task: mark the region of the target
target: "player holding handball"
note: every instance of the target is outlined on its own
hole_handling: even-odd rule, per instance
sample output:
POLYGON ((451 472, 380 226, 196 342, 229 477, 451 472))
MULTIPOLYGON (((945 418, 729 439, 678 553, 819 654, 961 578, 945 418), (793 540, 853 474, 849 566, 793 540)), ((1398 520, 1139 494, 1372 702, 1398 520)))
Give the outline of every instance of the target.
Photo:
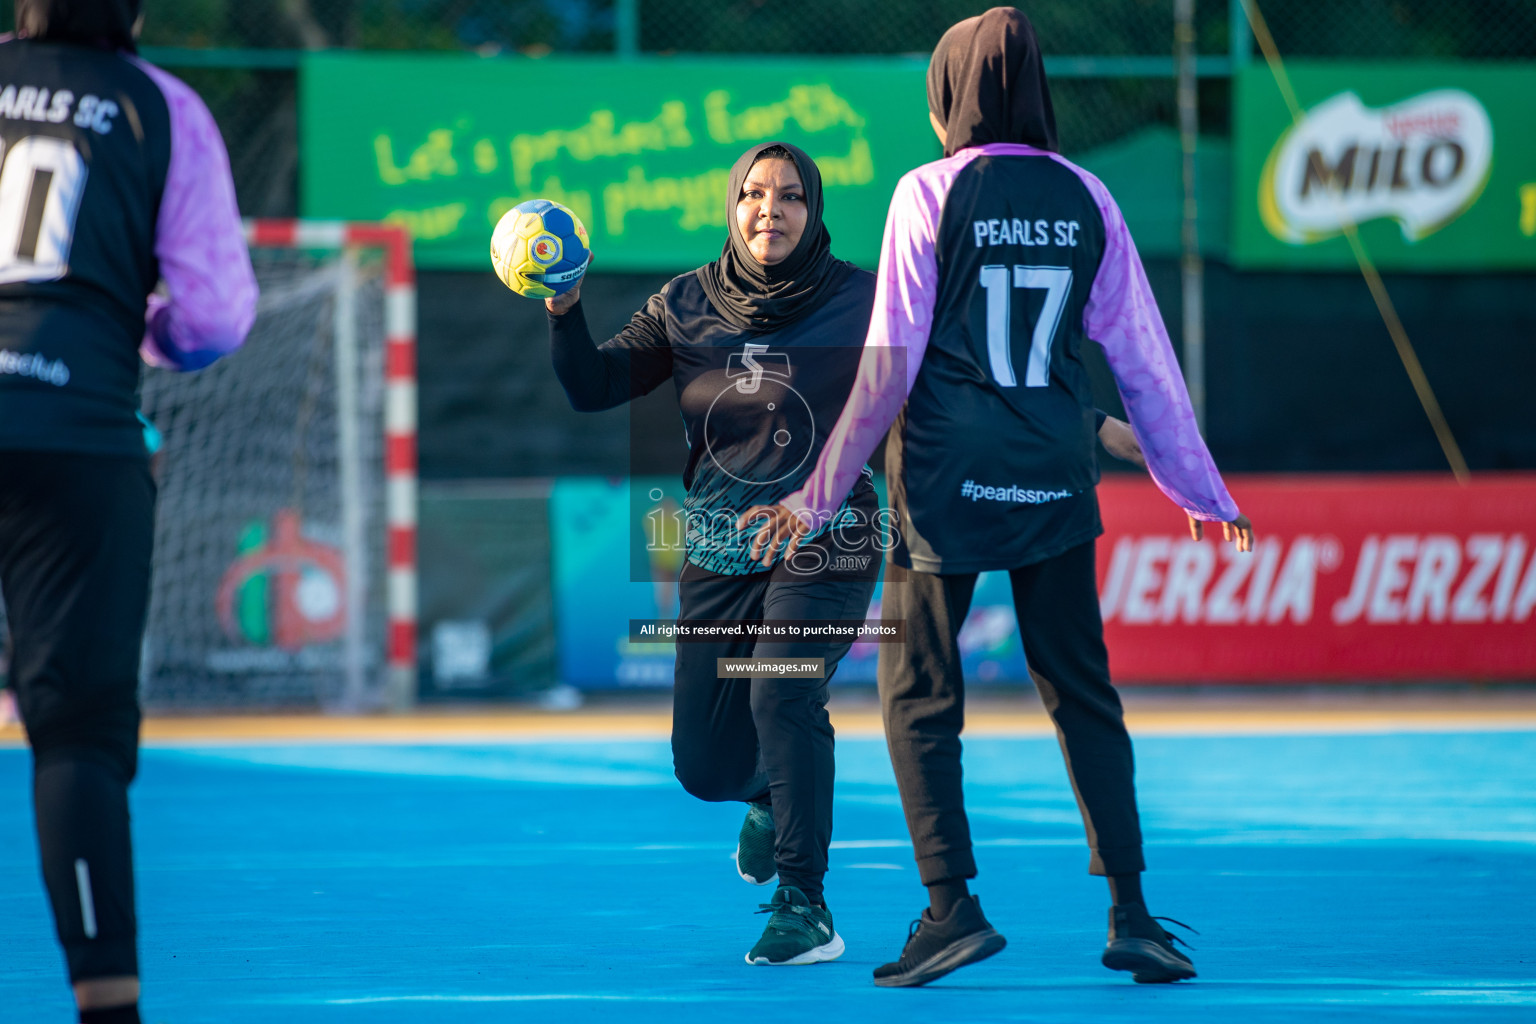
POLYGON ((16 0, 17 37, 0 41, 0 449, 0 581, 13 639, 11 677, 33 754, 35 813, 43 874, 83 1024, 137 1024, 139 991, 135 908, 127 792, 136 771, 139 723, 138 669, 149 596, 155 492, 136 404, 140 360, 179 370, 199 369, 241 344, 254 318, 256 290, 221 136, 205 105, 185 84, 134 56, 141 0, 16 0))
MULTIPOLYGON (((612 339, 594 346, 576 288, 548 300, 554 368, 575 409, 610 409, 671 381, 678 396, 689 454, 685 472, 686 553, 678 584, 680 624, 788 620, 816 623, 863 621, 881 565, 875 551, 877 502, 868 473, 858 469, 828 517, 829 528, 807 539, 800 558, 765 571, 749 557, 752 531, 737 523, 745 509, 804 479, 854 380, 874 294, 874 276, 834 256, 825 226, 820 172, 809 156, 790 144, 767 142, 747 150, 732 168, 725 202, 729 234, 719 259, 671 281, 612 339)), ((833 822, 834 734, 827 711, 828 683, 853 639, 743 636, 677 643, 672 742, 676 775, 688 793, 709 801, 743 801, 749 807, 738 838, 737 867, 743 879, 761 885, 777 881, 763 935, 745 956, 750 965, 801 965, 834 960, 845 952, 823 894, 833 822), (777 675, 762 662, 821 659, 818 677, 777 675), (719 659, 750 659, 761 671, 722 678, 719 659)))
POLYGON ((1148 983, 1190 979, 1196 971, 1144 904, 1139 878, 1144 868, 1130 741, 1109 672, 1095 578, 1095 539, 1100 533, 1091 390, 1080 352, 1085 337, 1102 345, 1154 481, 1188 515, 1197 540, 1204 522, 1218 523, 1240 551, 1252 550, 1252 527, 1233 502, 1198 431, 1182 378, 1133 242, 1115 202, 1097 179, 1058 155, 1053 111, 1034 30, 1021 11, 996 8, 952 26, 937 45, 928 74, 929 109, 946 157, 906 174, 893 196, 881 255, 873 320, 851 397, 807 482, 779 505, 757 541, 765 562, 837 507, 888 427, 887 478, 901 533, 887 581, 882 615, 906 623, 906 644, 881 646, 879 679, 888 744, 922 878, 931 898, 898 960, 875 970, 877 985, 918 986, 1004 948, 966 883, 977 874, 960 781, 964 688, 958 639, 980 571, 1008 570, 1030 671, 1057 730, 1091 848, 1090 873, 1108 876, 1113 906, 1104 964, 1148 983))

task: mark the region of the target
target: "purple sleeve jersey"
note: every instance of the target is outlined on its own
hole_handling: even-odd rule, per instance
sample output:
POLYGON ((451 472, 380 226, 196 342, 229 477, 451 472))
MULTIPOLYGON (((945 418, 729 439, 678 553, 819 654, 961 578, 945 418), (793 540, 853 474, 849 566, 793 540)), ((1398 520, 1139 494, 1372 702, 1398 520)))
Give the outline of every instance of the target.
POLYGON ((809 513, 817 527, 828 522, 859 478, 864 466, 902 409, 915 382, 928 343, 938 279, 934 248, 938 216, 947 182, 943 175, 921 176, 922 168, 903 177, 897 186, 885 230, 876 284, 874 307, 858 371, 848 401, 830 433, 814 471, 802 487, 781 502, 793 511, 809 513))
POLYGON ((197 369, 239 346, 254 318, 256 291, 222 141, 206 108, 188 87, 164 72, 126 54, 57 42, 0 39, 0 448, 143 456, 136 411, 141 359, 179 370, 197 369))
POLYGON ((1106 249, 1083 319, 1086 335, 1103 347, 1131 424, 1142 447, 1151 475, 1160 490, 1194 519, 1213 522, 1231 522, 1239 513, 1199 432, 1186 386, 1133 240, 1116 203, 1098 178, 1055 156, 1082 179, 1097 203, 1106 229, 1106 249))
POLYGON ((148 298, 147 329, 140 350, 145 363, 178 370, 197 370, 241 346, 255 318, 257 287, 239 215, 228 158, 218 127, 201 99, 191 88, 165 71, 139 59, 134 61, 163 92, 170 114, 170 162, 156 226, 155 251, 168 295, 153 294, 148 298))
POLYGON ((920 167, 903 178, 893 198, 882 250, 875 307, 857 382, 813 474, 785 504, 823 518, 836 505, 890 426, 886 476, 902 530, 893 556, 897 563, 929 572, 964 572, 1015 567, 1052 556, 1101 532, 1093 489, 1098 477, 1093 401, 1079 347, 1086 338, 1102 344, 1156 483, 1175 503, 1201 520, 1232 520, 1238 513, 1199 434, 1176 361, 1125 223, 1103 185, 1064 158, 1025 145, 991 144, 920 167))

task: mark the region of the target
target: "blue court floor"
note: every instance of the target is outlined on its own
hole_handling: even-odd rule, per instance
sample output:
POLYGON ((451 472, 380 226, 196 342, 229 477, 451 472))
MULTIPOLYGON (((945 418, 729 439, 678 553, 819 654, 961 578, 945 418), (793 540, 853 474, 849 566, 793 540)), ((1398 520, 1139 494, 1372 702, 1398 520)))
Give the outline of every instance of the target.
MULTIPOLYGON (((1001 955, 920 991, 872 988, 870 969, 897 954, 923 901, 882 742, 855 738, 839 743, 837 823, 827 895, 849 952, 838 963, 802 968, 750 968, 741 961, 766 919, 753 913, 768 893, 739 881, 730 862, 740 807, 694 802, 672 781, 666 743, 633 741, 411 746, 321 745, 148 748, 134 795, 146 1018, 150 1024, 556 1021, 974 1021, 1109 1022, 1536 1021, 1536 733, 1146 737, 1137 742, 1151 909, 1195 925, 1197 982, 1145 988, 1098 966, 1108 907, 1103 881, 1088 876, 1080 822, 1053 739, 976 738, 966 743, 968 796, 982 873, 974 889, 1011 944, 1001 955)), ((36 864, 25 750, 0 751, 0 1021, 73 1021, 36 864)))

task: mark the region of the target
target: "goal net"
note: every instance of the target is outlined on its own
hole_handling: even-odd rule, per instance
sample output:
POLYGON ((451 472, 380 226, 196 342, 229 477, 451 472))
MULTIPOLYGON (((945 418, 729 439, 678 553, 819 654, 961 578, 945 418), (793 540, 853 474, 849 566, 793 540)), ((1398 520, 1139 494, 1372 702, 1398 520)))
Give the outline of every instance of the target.
POLYGON ((261 294, 254 328, 242 349, 195 374, 145 370, 141 407, 160 443, 153 465, 159 486, 153 587, 141 672, 143 701, 151 708, 191 710, 313 708, 354 712, 410 704, 414 691, 414 311, 405 234, 388 228, 328 223, 258 222, 247 227, 261 294))

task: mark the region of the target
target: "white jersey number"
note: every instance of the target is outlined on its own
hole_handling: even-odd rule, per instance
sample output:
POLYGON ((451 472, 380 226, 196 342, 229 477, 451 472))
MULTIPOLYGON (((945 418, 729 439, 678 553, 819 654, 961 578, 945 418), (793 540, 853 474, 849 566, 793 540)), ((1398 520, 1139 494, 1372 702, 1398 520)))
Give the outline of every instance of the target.
POLYGON ((45 136, 29 136, 8 147, 0 167, 0 284, 52 281, 63 277, 68 268, 68 260, 88 170, 81 155, 69 140, 45 136))
POLYGON ((1015 265, 1011 269, 1004 265, 986 265, 980 269, 980 285, 986 291, 987 313, 987 343, 991 372, 996 382, 1003 387, 1017 387, 1012 357, 1011 336, 1014 289, 1044 290, 1046 295, 1043 307, 1033 329, 1024 383, 1028 387, 1045 387, 1049 385, 1051 348, 1071 287, 1073 274, 1070 268, 1015 265))

